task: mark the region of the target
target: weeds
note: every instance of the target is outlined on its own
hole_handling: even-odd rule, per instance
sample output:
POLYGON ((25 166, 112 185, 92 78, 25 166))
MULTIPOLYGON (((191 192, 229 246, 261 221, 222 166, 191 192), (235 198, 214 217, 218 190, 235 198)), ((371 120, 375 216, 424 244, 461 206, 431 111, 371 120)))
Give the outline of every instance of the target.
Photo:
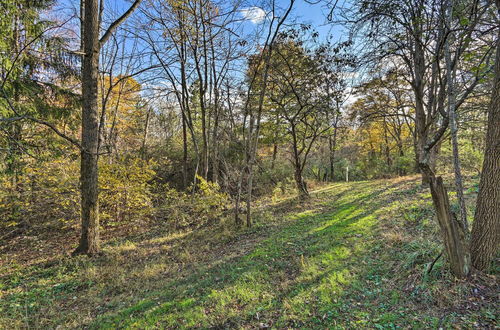
POLYGON ((237 229, 230 220, 223 218, 210 226, 170 233, 156 227, 124 239, 117 239, 106 244, 104 256, 95 259, 60 257, 33 264, 3 263, 0 287, 0 328, 48 327, 135 328, 190 328, 195 327, 242 328, 253 327, 292 328, 359 327, 393 329, 404 327, 493 327, 497 319, 496 293, 498 288, 496 279, 478 277, 469 282, 457 282, 449 275, 444 257, 437 261, 431 273, 427 273, 428 266, 442 249, 426 191, 418 187, 417 179, 405 178, 392 180, 335 184, 318 189, 307 202, 301 202, 293 198, 271 200, 270 204, 259 207, 254 217, 256 224, 252 229, 237 229))

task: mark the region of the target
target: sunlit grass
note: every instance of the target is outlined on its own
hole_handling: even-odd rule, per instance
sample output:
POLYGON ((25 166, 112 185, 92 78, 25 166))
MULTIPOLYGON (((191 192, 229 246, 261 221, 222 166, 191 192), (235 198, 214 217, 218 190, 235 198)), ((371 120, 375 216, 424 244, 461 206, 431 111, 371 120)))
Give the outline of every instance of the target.
MULTIPOLYGON (((230 222, 222 221, 217 225, 192 232, 188 231, 178 233, 152 232, 150 236, 113 242, 105 246, 105 256, 96 259, 63 257, 48 265, 42 264, 24 268, 20 265, 10 268, 11 275, 2 278, 0 285, 0 328, 18 328, 27 327, 50 328, 60 325, 67 327, 113 328, 120 326, 126 328, 231 328, 269 326, 275 328, 297 328, 416 327, 452 324, 458 320, 452 315, 443 318, 438 309, 421 307, 434 304, 438 298, 450 305, 457 296, 444 294, 444 265, 439 261, 432 273, 423 277, 427 264, 441 251, 427 191, 419 188, 415 179, 401 179, 334 184, 318 189, 306 203, 287 197, 261 206, 254 216, 257 222, 252 229, 238 229, 230 222)), ((493 314, 493 310, 487 308, 458 319, 462 325, 470 325, 483 315, 493 314)))

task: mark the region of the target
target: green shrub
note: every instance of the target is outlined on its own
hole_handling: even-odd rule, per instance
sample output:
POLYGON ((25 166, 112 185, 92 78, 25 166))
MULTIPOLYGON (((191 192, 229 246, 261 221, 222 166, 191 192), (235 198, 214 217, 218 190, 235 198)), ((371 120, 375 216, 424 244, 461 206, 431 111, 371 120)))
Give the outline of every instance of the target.
POLYGON ((4 182, 0 194, 0 216, 3 220, 0 225, 4 227, 11 227, 21 225, 26 227, 39 226, 61 227, 78 219, 79 202, 78 189, 78 163, 65 159, 61 159, 50 162, 40 162, 26 168, 25 172, 18 179, 17 183, 14 188, 11 182, 4 182))
MULTIPOLYGON (((6 228, 21 225, 29 227, 43 227, 60 228, 78 223, 80 214, 79 173, 79 162, 68 158, 38 163, 27 167, 24 174, 19 177, 15 190, 9 180, 4 180, 0 189, 0 227, 6 228)), ((99 165, 100 210, 101 224, 105 226, 112 226, 129 221, 142 219, 153 213, 151 198, 148 183, 154 176, 151 166, 138 159, 120 159, 112 163, 107 162, 107 159, 102 159, 99 165)))
POLYGON ((100 207, 101 223, 111 226, 133 220, 139 220, 147 217, 153 213, 153 206, 149 187, 149 183, 154 177, 155 173, 152 169, 152 165, 145 162, 139 159, 120 159, 119 161, 111 163, 102 162, 99 169, 100 207))
POLYGON ((165 221, 170 226, 175 229, 179 229, 189 227, 199 227, 221 218, 224 212, 228 208, 229 202, 229 197, 221 191, 218 184, 209 182, 198 176, 197 179, 198 182, 194 190, 190 193, 182 192, 168 187, 168 185, 162 185, 156 189, 158 195, 157 198, 158 205, 157 216, 158 220, 165 221))
POLYGON ((414 168, 415 164, 414 156, 406 155, 404 156, 399 156, 395 159, 394 164, 394 168, 397 173, 403 175, 405 175, 412 172, 414 168))

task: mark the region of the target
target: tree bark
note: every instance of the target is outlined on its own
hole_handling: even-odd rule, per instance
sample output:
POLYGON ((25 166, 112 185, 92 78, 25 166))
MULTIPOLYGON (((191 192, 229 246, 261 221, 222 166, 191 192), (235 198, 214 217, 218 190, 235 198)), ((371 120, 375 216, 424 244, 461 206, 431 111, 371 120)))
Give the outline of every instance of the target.
POLYGON ((296 166, 294 178, 295 178, 296 185, 299 193, 300 198, 305 198, 309 197, 309 193, 307 189, 307 187, 302 175, 302 169, 301 169, 296 166))
POLYGON ((182 107, 181 109, 182 121, 182 129, 183 151, 183 160, 182 169, 183 185, 183 189, 187 189, 188 185, 188 161, 187 128, 187 123, 186 125, 187 120, 185 115, 185 111, 182 107))
MULTIPOLYGON (((414 44, 414 52, 413 56, 414 64, 414 78, 412 85, 415 97, 415 109, 416 155, 417 162, 420 163, 424 156, 426 142, 427 144, 428 131, 426 123, 426 117, 424 98, 425 57, 423 47, 419 42, 415 41, 414 44)), ((422 185, 426 186, 430 183, 430 179, 428 175, 425 171, 422 171, 422 185)))
POLYGON ((152 110, 152 108, 148 108, 148 110, 146 116, 144 131, 143 139, 141 147, 141 158, 144 160, 146 160, 147 156, 147 141, 149 130, 149 125, 150 117, 152 110))
POLYGON ((83 47, 84 51, 82 70, 82 98, 83 102, 82 115, 82 142, 80 184, 81 194, 81 217, 82 227, 79 245, 73 254, 84 254, 93 255, 99 252, 99 219, 98 196, 98 104, 98 90, 99 42, 98 0, 86 0, 84 4, 84 23, 82 31, 85 30, 83 47))
POLYGON ((81 200, 81 235, 79 243, 73 254, 86 254, 91 256, 99 253, 100 249, 99 240, 99 216, 98 193, 98 166, 99 132, 98 89, 99 59, 101 46, 107 41, 113 32, 138 6, 141 0, 135 0, 128 10, 110 25, 100 40, 100 13, 102 9, 99 5, 99 0, 82 0, 81 11, 83 8, 83 24, 80 29, 83 41, 82 86, 82 129, 80 182, 81 200))
POLYGON ((272 161, 271 165, 271 169, 274 169, 277 156, 277 152, 278 148, 277 143, 274 143, 273 146, 272 161))
POLYGON ((451 211, 447 192, 441 177, 434 178, 434 175, 430 175, 427 173, 430 180, 430 188, 433 201, 436 210, 436 214, 443 238, 444 243, 447 256, 449 260, 451 269, 454 275, 460 278, 466 277, 470 271, 470 256, 466 245, 465 232, 461 224, 455 217, 451 211))
MULTIPOLYGON (((479 270, 487 270, 491 263, 497 252, 500 241, 500 40, 500 30, 497 39, 495 65, 495 70, 492 94, 488 110, 488 125, 486 137, 486 147, 477 200, 476 211, 472 229, 471 249, 472 259, 472 265, 479 270)), ((500 15, 500 0, 496 0, 497 7, 500 15)))
POLYGON ((330 133, 328 137, 329 143, 329 158, 330 174, 329 172, 330 180, 332 183, 335 179, 334 175, 335 175, 334 169, 335 161, 335 154, 337 146, 337 130, 338 132, 337 124, 338 120, 338 116, 337 114, 337 119, 335 120, 333 136, 330 133))

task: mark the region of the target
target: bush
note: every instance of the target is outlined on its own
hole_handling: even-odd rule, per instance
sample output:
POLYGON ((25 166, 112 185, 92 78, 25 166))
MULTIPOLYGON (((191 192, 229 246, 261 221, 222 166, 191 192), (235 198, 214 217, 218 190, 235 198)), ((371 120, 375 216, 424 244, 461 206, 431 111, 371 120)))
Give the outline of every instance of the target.
POLYGON ((221 191, 217 183, 208 182, 201 177, 197 177, 198 184, 194 190, 190 193, 182 192, 168 187, 168 185, 160 185, 157 189, 157 202, 159 203, 157 215, 158 219, 164 221, 170 226, 175 229, 180 229, 190 227, 200 227, 221 218, 224 212, 228 208, 229 202, 229 196, 221 191))
POLYGON ((38 163, 26 168, 25 173, 19 177, 15 188, 11 183, 3 182, 0 198, 0 216, 3 220, 2 227, 8 227, 22 225, 26 227, 37 226, 62 227, 66 224, 77 220, 79 207, 78 184, 76 173, 78 173, 78 163, 64 159, 60 159, 49 163, 38 163))
MULTIPOLYGON (((15 190, 9 181, 3 180, 0 192, 0 228, 12 227, 16 226, 61 228, 79 223, 80 213, 79 172, 79 162, 68 158, 34 164, 26 168, 25 173, 19 177, 15 190)), ((153 213, 151 198, 148 183, 154 176, 151 166, 138 159, 120 159, 113 163, 107 163, 105 158, 100 162, 99 183, 100 193, 99 197, 101 224, 105 226, 113 226, 124 222, 141 219, 153 213)))
POLYGON ((414 168, 415 164, 414 156, 410 156, 406 155, 404 156, 399 156, 395 159, 394 163, 394 167, 397 173, 401 175, 405 175, 412 172, 414 168))
POLYGON ((271 198, 273 202, 275 202, 283 198, 292 194, 297 194, 297 191, 296 184, 293 178, 287 178, 282 181, 279 181, 275 186, 272 192, 272 194, 271 198))
POLYGON ((109 226, 117 225, 125 222, 142 219, 147 217, 153 213, 152 197, 149 188, 149 182, 154 178, 155 172, 151 169, 154 164, 149 166, 146 162, 139 159, 120 159, 119 161, 111 163, 104 163, 100 164, 100 174, 99 178, 100 198, 99 196, 100 208, 101 222, 109 226))

